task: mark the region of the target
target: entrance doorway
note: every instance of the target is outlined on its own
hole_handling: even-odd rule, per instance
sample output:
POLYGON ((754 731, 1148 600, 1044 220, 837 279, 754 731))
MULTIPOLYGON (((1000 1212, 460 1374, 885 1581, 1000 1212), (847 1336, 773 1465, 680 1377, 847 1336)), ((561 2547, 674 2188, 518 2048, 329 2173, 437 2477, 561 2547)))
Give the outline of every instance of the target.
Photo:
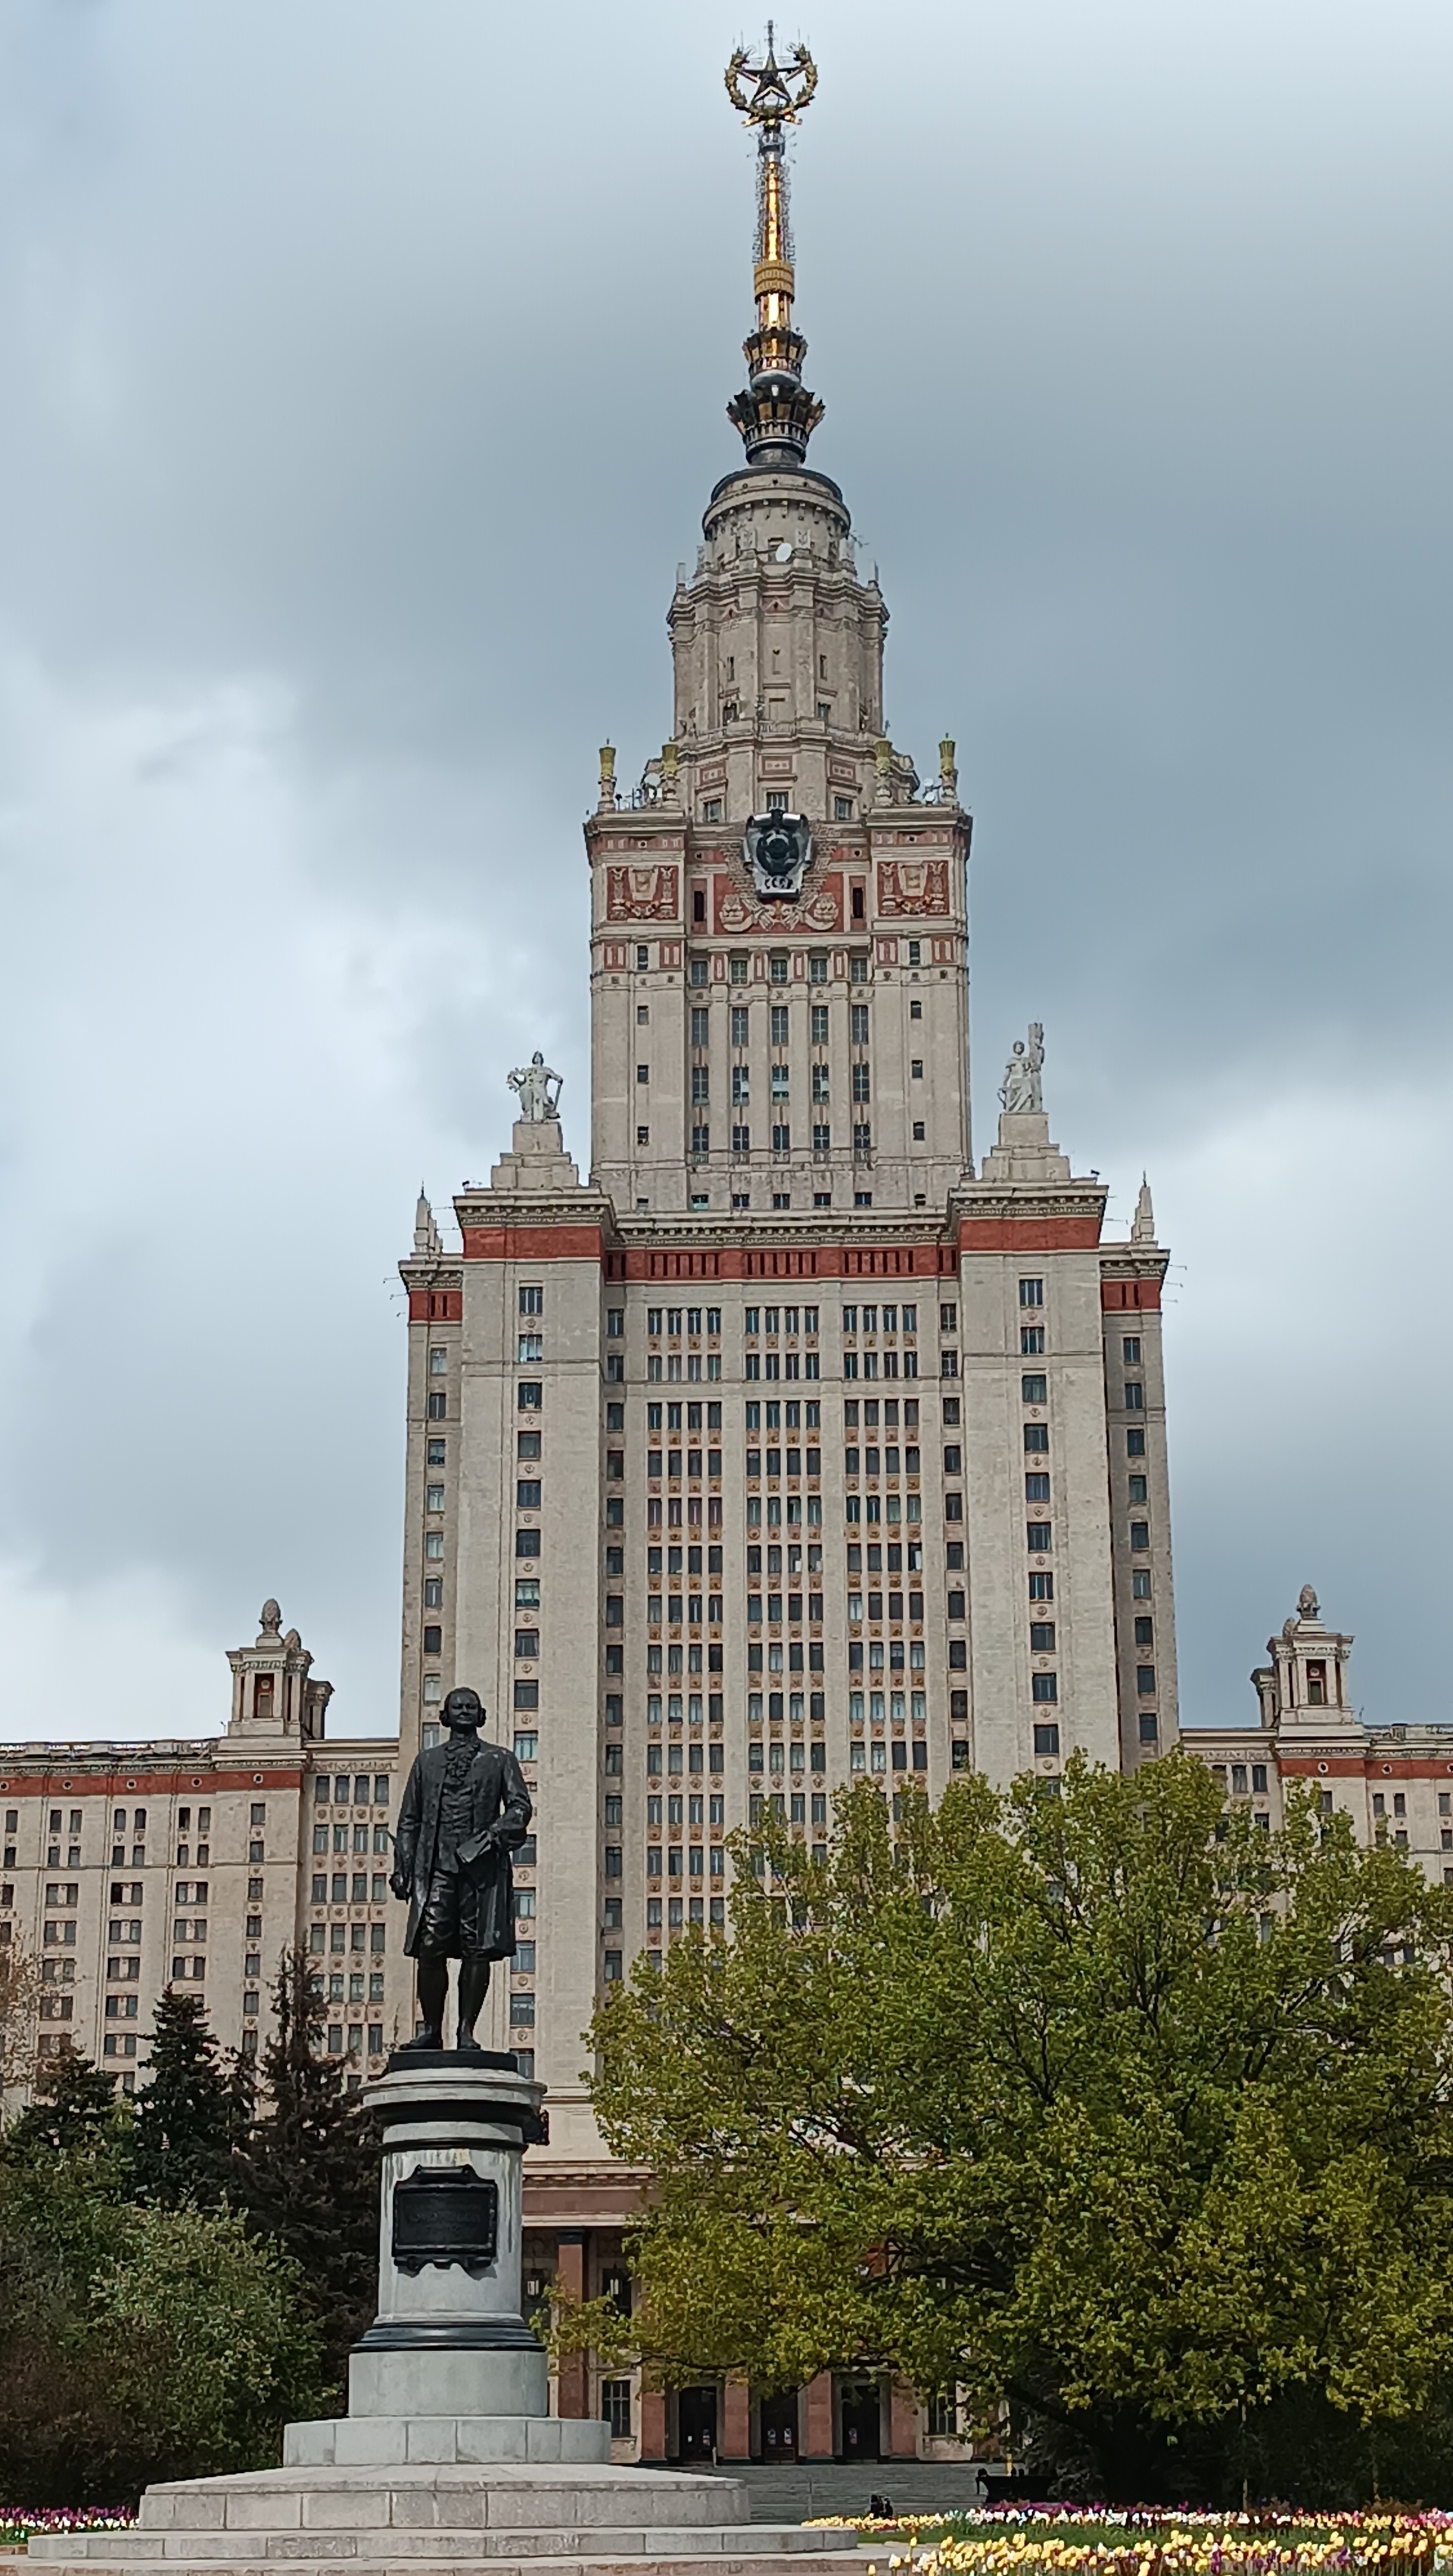
POLYGON ((797 2390, 790 2390, 762 2398, 760 2406, 760 2427, 761 2457, 764 2464, 784 2461, 795 2462, 798 2456, 798 2424, 799 2402, 797 2390))
POLYGON ((878 2461, 881 2451, 881 2410, 879 2389, 875 2382, 844 2383, 840 2397, 841 2457, 848 2461, 878 2461))
POLYGON ((678 2401, 678 2435, 680 2460, 715 2461, 717 2441, 717 2388, 711 2385, 685 2388, 680 2391, 678 2401))

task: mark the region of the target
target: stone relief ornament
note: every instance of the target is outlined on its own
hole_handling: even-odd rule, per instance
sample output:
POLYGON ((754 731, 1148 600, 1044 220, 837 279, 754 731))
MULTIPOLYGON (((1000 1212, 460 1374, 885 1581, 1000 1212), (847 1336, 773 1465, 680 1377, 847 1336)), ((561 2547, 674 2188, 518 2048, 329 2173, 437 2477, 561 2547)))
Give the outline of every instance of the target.
POLYGON ((1318 1595, 1313 1587, 1309 1584, 1303 1586, 1298 1597, 1298 1616, 1304 1621, 1317 1621, 1320 1615, 1318 1595))
POLYGON ((508 1085, 519 1097, 521 1119, 532 1124, 557 1119, 563 1077, 546 1066, 541 1051, 536 1051, 527 1067, 515 1069, 507 1077, 508 1085))
POLYGON ((1027 1048, 1024 1040, 1015 1040, 999 1093, 1000 1105, 1010 1114, 1037 1113, 1043 1109, 1041 1074, 1044 1060, 1042 1023, 1029 1026, 1027 1048))
POLYGON ((670 865, 612 866, 607 870, 607 918, 612 921, 674 921, 678 918, 677 871, 670 865))
POLYGON ((948 860, 880 862, 879 873, 879 914, 888 917, 946 917, 949 911, 948 860))
MULTIPOLYGON (((737 937, 751 931, 781 932, 783 918, 776 904, 757 903, 729 878, 719 875, 715 880, 715 925, 718 932, 737 937)), ((824 933, 837 932, 842 924, 842 879, 835 874, 820 879, 793 915, 793 928, 824 933)))

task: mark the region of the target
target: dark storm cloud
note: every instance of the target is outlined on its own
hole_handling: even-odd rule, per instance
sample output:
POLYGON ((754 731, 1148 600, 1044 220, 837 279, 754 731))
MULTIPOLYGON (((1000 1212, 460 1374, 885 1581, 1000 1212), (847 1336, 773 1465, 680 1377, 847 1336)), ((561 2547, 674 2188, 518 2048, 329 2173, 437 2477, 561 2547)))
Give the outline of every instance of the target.
MULTIPOLYGON (((360 1722, 392 1720, 401 1437, 396 1261, 422 1168, 439 1203, 505 1140, 504 1068, 537 1042, 566 1070, 568 1141, 587 1160, 581 816, 607 732, 632 776, 670 720, 664 607, 734 438, 722 416, 749 311, 750 153, 719 88, 736 24, 665 6, 512 15, 474 0, 217 0, 15 1, 0 37, 0 310, 10 390, 0 428, 0 853, 6 920, 0 1174, 7 1220, 0 1529, 13 1660, 7 1732, 43 1731, 58 1667, 121 1691, 115 1724, 205 1728, 221 1708, 217 1653, 275 1588, 360 1722)), ((824 73, 795 161, 801 311, 828 416, 815 453, 843 483, 892 605, 889 713, 923 768, 948 730, 975 810, 976 1127, 982 1149, 1006 1042, 1031 1014, 1049 1023, 1051 1107, 1067 1148, 1113 1177, 1122 1217, 1146 1160, 1178 1259, 1172 1341, 1179 1590, 1190 1711, 1221 1716, 1306 1573, 1360 1640, 1360 1688, 1382 1715, 1426 1714, 1430 1676, 1386 1502, 1402 1464, 1373 1321, 1447 1268, 1438 1172, 1448 1076, 1449 626, 1448 19, 1430 6, 954 10, 822 2, 806 29, 824 73)), ((1427 1455, 1447 1456, 1446 1379, 1419 1388, 1427 1455)))

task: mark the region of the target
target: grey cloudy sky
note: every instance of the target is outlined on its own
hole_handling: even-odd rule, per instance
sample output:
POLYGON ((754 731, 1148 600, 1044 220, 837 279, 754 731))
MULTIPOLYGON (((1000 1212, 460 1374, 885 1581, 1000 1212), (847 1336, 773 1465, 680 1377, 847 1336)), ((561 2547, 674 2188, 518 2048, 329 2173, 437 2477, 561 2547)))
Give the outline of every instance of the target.
MULTIPOLYGON (((440 1203, 508 1141, 504 1070, 537 1043, 566 1071, 567 1139, 586 1153, 586 900, 579 830, 605 735, 634 776, 670 720, 664 609, 713 480, 737 460, 725 417, 750 312, 751 150, 720 89, 739 24, 694 1, 509 11, 484 0, 11 0, 0 24, 0 1223, 0 1734, 209 1732, 226 1712, 223 1655, 275 1590, 337 1685, 340 1725, 395 1722, 403 1348, 396 1277, 421 1174, 440 1203)), ((1385 1720, 1450 1714, 1432 1609, 1449 1539, 1449 1018, 1451 17, 1435 0, 812 1, 822 88, 795 151, 799 308, 828 415, 813 455, 842 482, 891 606, 889 717, 922 766, 949 730, 975 816, 975 1059, 981 1144, 1008 1039, 1043 1018, 1054 1129, 1126 1221, 1144 1163, 1174 1260, 1169 1336, 1183 1702, 1192 1720, 1248 1713, 1245 1672, 1307 1578, 1358 1640, 1358 1696, 1385 1720)))

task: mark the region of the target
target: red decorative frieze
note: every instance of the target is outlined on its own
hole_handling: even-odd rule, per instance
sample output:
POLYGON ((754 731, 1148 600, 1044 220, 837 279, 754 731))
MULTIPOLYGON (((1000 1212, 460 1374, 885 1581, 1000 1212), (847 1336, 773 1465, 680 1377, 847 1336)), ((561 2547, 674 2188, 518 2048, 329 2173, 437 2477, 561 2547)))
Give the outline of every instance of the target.
POLYGON ((737 1244, 691 1250, 631 1248, 607 1255, 607 1276, 638 1282, 669 1280, 719 1282, 760 1280, 907 1279, 954 1275, 958 1256, 954 1245, 924 1241, 890 1246, 827 1244, 749 1248, 737 1244))
POLYGON ((679 872, 674 865, 611 866, 607 870, 607 918, 611 921, 663 922, 679 918, 679 872))
POLYGON ((981 1218, 968 1217, 960 1219, 959 1240, 961 1253, 1028 1252, 1096 1249, 1100 1239, 1100 1219, 1096 1216, 1068 1216, 1060 1218, 994 1216, 981 1218))
POLYGON ((1101 1289, 1102 1309, 1106 1312, 1129 1311, 1156 1311, 1161 1307, 1161 1280, 1157 1278, 1137 1278, 1133 1279, 1102 1280, 1101 1289))
POLYGON ((158 1795, 205 1787, 209 1793, 231 1790, 297 1790, 304 1776, 299 1768, 270 1768, 260 1771, 204 1766, 196 1771, 151 1765, 146 1759, 144 1747, 127 1765, 83 1770, 54 1767, 22 1772, 17 1769, 0 1780, 0 1793, 13 1797, 53 1795, 57 1787, 78 1794, 111 1796, 142 1781, 149 1794, 158 1795))
POLYGON ((409 1293, 409 1321, 432 1322, 462 1322, 462 1291, 457 1289, 443 1290, 412 1288, 409 1293))
POLYGON ((541 1262, 556 1260, 586 1260, 599 1262, 602 1256, 602 1233, 599 1224, 521 1225, 507 1223, 500 1225, 463 1225, 464 1259, 541 1262))
POLYGON ((878 911, 881 918, 945 917, 950 911, 947 859, 917 860, 879 861, 877 869, 878 911))

